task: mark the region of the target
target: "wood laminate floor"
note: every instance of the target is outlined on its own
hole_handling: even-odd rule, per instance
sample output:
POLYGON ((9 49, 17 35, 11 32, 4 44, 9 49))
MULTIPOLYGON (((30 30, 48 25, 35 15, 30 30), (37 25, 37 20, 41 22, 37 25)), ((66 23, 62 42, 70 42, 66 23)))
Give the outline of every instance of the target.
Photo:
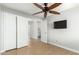
POLYGON ((32 39, 30 42, 29 46, 27 47, 16 49, 12 49, 14 50, 7 51, 1 54, 4 55, 78 55, 78 54, 64 49, 50 44, 47 44, 35 39, 32 39))

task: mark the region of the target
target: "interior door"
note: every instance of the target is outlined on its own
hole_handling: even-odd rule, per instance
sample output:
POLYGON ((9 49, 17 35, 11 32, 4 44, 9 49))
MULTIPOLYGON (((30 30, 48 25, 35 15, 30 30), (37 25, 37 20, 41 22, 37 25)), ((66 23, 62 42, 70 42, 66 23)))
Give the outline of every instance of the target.
POLYGON ((42 21, 41 24, 41 41, 45 42, 46 44, 47 42, 47 21, 45 20, 46 21, 42 21))
POLYGON ((17 18, 17 48, 20 48, 28 45, 29 41, 28 43, 29 40, 28 35, 28 21, 27 20, 29 19, 19 16, 17 18))
POLYGON ((10 13, 6 12, 4 12, 4 17, 3 21, 4 19, 3 24, 3 34, 4 36, 3 35, 4 43, 4 50, 8 50, 16 48, 16 16, 10 13))

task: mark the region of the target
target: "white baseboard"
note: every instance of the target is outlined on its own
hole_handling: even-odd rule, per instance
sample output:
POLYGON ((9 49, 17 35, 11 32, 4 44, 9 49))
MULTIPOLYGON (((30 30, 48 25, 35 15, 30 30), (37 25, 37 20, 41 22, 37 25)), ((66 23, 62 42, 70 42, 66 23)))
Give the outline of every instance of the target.
POLYGON ((57 46, 61 48, 63 48, 70 51, 74 52, 79 54, 79 51, 74 49, 63 46, 52 42, 47 42, 50 44, 57 46))
POLYGON ((39 38, 31 37, 31 39, 36 39, 37 40, 39 38))
POLYGON ((46 43, 48 42, 41 39, 42 42, 46 43))
POLYGON ((2 53, 6 51, 7 50, 4 50, 0 51, 0 53, 2 53))

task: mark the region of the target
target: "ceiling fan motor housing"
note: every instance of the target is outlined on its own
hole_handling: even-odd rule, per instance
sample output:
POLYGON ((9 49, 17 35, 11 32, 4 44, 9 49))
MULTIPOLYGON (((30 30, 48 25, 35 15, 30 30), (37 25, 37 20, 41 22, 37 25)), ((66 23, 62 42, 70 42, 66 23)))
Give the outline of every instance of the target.
POLYGON ((44 7, 44 11, 43 9, 44 12, 49 11, 48 7, 44 7))

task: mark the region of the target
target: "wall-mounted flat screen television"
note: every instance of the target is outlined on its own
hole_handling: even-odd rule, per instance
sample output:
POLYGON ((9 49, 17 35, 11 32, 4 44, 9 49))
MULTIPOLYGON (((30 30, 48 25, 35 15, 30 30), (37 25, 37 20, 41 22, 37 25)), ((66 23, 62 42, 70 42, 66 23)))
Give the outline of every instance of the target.
POLYGON ((63 20, 59 21, 55 21, 54 24, 54 28, 57 29, 63 29, 67 28, 67 20, 63 20))

